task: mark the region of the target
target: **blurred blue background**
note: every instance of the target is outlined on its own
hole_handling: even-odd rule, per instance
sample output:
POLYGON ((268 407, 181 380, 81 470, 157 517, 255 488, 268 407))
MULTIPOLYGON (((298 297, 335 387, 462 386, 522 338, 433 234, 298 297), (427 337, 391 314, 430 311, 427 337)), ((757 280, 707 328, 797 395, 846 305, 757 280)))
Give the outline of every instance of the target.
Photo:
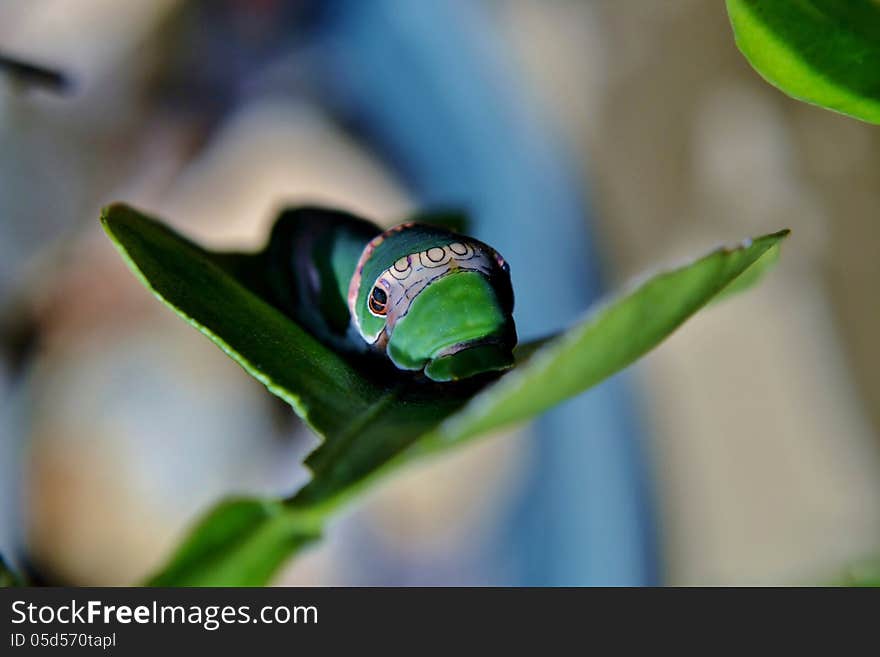
POLYGON ((865 304, 877 275, 877 139, 867 126, 788 100, 764 84, 736 53, 723 10, 695 0, 603 2, 342 0, 320 2, 261 0, 115 2, 38 0, 0 5, 0 53, 63 69, 72 82, 64 94, 0 76, 0 400, 1 551, 51 581, 79 584, 132 584, 158 565, 197 515, 227 492, 290 493, 306 476, 298 462, 315 442, 290 411, 140 288, 98 228, 100 205, 122 199, 163 217, 182 231, 217 247, 258 247, 281 205, 317 202, 348 209, 390 226, 423 205, 462 206, 473 216, 473 233, 497 247, 512 264, 520 336, 528 340, 567 325, 634 275, 743 237, 790 226, 795 232, 779 270, 759 289, 697 317, 640 365, 515 431, 404 471, 333 522, 326 541, 284 570, 278 584, 359 585, 585 585, 801 583, 825 579, 880 549, 880 350, 874 342, 880 314, 865 304))

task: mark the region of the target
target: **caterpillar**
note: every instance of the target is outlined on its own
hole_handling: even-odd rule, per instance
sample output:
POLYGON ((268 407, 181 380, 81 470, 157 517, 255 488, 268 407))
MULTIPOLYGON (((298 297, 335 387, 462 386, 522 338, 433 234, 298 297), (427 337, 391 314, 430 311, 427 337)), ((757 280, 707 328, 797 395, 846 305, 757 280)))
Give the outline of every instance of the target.
POLYGON ((509 266, 501 255, 487 244, 425 219, 400 224, 384 231, 373 223, 343 211, 314 207, 285 210, 274 224, 264 255, 270 292, 275 304, 319 339, 335 349, 355 353, 370 353, 387 358, 399 370, 420 372, 433 381, 446 382, 511 368, 517 339, 513 316, 514 299, 509 266))

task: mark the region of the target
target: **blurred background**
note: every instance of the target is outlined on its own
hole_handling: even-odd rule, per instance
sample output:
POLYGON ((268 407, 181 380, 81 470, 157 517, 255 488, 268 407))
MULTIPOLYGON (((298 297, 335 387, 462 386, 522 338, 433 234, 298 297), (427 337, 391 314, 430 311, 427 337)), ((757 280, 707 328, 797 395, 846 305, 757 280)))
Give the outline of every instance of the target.
POLYGON ((808 584, 828 582, 880 552, 880 271, 880 142, 876 128, 787 98, 761 80, 735 48, 723 3, 698 0, 639 1, 419 0, 218 0, 214 1, 0 0, 0 54, 62 70, 64 88, 0 72, 0 551, 45 582, 100 585, 134 584, 160 565, 197 515, 228 493, 290 494, 307 478, 299 462, 316 442, 291 411, 141 287, 98 227, 99 207, 117 199, 134 204, 212 247, 258 248, 280 206, 314 201, 350 210, 389 226, 426 204, 458 205, 472 212, 475 234, 496 246, 512 264, 521 338, 560 328, 637 275, 696 256, 724 242, 791 227, 780 264, 757 289, 700 313, 638 365, 528 426, 406 469, 332 522, 325 540, 280 573, 277 584, 368 585, 808 584))

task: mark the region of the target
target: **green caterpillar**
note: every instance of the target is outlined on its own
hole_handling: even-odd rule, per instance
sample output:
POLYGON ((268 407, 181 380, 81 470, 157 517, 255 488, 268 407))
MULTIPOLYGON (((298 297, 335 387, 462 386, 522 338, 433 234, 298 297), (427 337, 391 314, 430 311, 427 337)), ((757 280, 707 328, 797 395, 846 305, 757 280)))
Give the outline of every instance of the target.
POLYGON ((274 225, 265 254, 270 291, 277 305, 324 342, 339 350, 384 354, 398 369, 422 372, 433 381, 451 381, 512 367, 517 336, 512 316, 514 301, 508 264, 492 247, 436 224, 416 220, 383 231, 375 225, 345 212, 308 207, 284 211, 274 225))

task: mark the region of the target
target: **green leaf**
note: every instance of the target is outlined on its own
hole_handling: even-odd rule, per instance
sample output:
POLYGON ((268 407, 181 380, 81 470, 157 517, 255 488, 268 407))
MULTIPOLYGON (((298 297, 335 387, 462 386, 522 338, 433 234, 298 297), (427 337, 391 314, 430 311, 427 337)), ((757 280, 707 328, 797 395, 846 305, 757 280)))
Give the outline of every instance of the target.
POLYGON ((767 249, 761 257, 760 257, 739 276, 736 278, 712 299, 713 304, 726 299, 731 296, 745 291, 756 285, 777 263, 780 253, 780 243, 778 242, 767 249))
POLYGON ((147 583, 152 586, 207 586, 221 584, 227 586, 255 586, 264 584, 281 565, 295 552, 320 537, 321 519, 316 513, 289 509, 280 502, 255 499, 237 499, 222 502, 198 523, 166 567, 147 583))
POLYGON ((521 346, 517 351, 517 368, 498 380, 487 378, 453 384, 439 384, 337 354, 317 341, 261 295, 259 255, 212 253, 194 244, 159 223, 124 205, 113 205, 102 213, 103 226, 131 267, 148 288, 293 408, 324 440, 306 461, 314 476, 307 485, 286 501, 249 500, 223 504, 193 530, 188 540, 151 584, 263 584, 284 560, 320 534, 324 518, 341 503, 384 474, 422 453, 440 450, 534 416, 618 372, 661 341, 690 316, 776 248, 788 231, 760 238, 732 249, 721 249, 692 264, 655 277, 561 335, 521 346))
POLYGON ((183 318, 207 336, 249 373, 290 404, 317 433, 341 431, 350 426, 351 415, 366 412, 381 399, 385 391, 369 383, 345 360, 327 348, 229 274, 224 267, 229 267, 230 258, 209 253, 161 224, 121 204, 106 208, 102 216, 104 227, 142 283, 183 318))
POLYGON ((727 8, 738 47, 758 73, 789 96, 872 123, 880 123, 880 5, 874 0, 727 0, 727 8))
POLYGON ((788 230, 745 242, 738 247, 721 249, 689 265, 653 277, 629 294, 605 306, 593 316, 537 350, 526 363, 518 367, 496 384, 478 394, 462 411, 446 420, 433 432, 419 441, 418 451, 429 451, 461 442, 479 435, 529 418, 597 384, 630 364, 656 346, 688 318, 757 263, 788 234, 788 230))
POLYGON ((0 553, 0 588, 6 588, 11 587, 24 586, 24 579, 14 571, 7 563, 0 553))
POLYGON ((880 560, 876 559, 851 566, 846 569, 839 581, 834 583, 841 586, 877 588, 880 587, 880 560))

